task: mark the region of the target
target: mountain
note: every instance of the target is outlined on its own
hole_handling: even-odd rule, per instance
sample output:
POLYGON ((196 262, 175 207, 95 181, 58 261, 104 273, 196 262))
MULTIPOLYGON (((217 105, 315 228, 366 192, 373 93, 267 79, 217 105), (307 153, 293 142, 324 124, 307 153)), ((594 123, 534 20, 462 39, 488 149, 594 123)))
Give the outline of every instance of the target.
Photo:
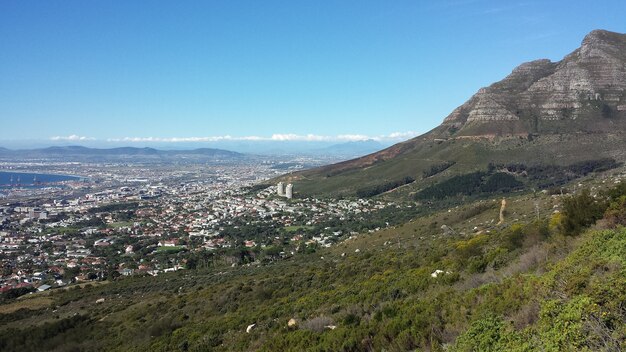
POLYGON ((316 150, 317 153, 334 155, 341 156, 360 156, 372 153, 380 150, 386 147, 381 143, 372 139, 367 140, 359 141, 353 141, 337 144, 332 145, 327 147, 316 150))
POLYGON ((38 149, 12 150, 0 148, 0 157, 9 159, 13 158, 28 159, 59 159, 71 161, 106 160, 127 159, 132 157, 135 160, 151 160, 155 159, 160 160, 166 158, 177 158, 212 159, 235 159, 243 157, 243 154, 220 149, 204 148, 189 150, 160 150, 152 148, 146 148, 124 147, 105 149, 91 148, 80 146, 55 146, 38 149))
POLYGON ((154 155, 158 154, 158 150, 151 148, 143 148, 125 147, 106 149, 91 148, 80 146, 55 146, 46 148, 29 150, 20 150, 15 152, 28 154, 55 155, 130 155, 154 155))
POLYGON ((487 168, 489 164, 564 165, 602 158, 610 158, 622 163, 626 158, 626 35, 602 30, 595 30, 585 36, 580 47, 559 61, 537 60, 520 65, 501 81, 481 89, 444 119, 441 125, 422 135, 366 156, 332 165, 287 175, 283 179, 294 184, 294 189, 302 195, 354 195, 358 188, 375 186, 387 182, 394 182, 408 177, 418 180, 405 188, 409 192, 415 192, 436 180, 487 168), (432 178, 429 174, 440 169, 446 170, 432 178))
POLYGON ((223 141, 213 142, 209 144, 211 147, 236 151, 242 153, 258 155, 294 155, 331 156, 351 158, 364 155, 369 154, 382 149, 390 144, 382 145, 384 144, 371 140, 340 143, 329 141, 323 141, 273 140, 250 140, 246 141, 223 141))

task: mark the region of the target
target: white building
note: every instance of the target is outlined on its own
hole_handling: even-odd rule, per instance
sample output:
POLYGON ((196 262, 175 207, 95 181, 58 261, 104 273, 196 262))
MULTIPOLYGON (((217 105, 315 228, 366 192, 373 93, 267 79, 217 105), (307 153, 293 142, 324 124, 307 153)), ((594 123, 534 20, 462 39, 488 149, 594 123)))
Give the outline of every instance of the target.
POLYGON ((284 186, 283 182, 279 182, 277 185, 277 192, 278 196, 285 196, 284 190, 284 186))
POLYGON ((292 184, 288 184, 286 187, 286 192, 285 194, 286 198, 291 199, 293 196, 293 188, 292 184))

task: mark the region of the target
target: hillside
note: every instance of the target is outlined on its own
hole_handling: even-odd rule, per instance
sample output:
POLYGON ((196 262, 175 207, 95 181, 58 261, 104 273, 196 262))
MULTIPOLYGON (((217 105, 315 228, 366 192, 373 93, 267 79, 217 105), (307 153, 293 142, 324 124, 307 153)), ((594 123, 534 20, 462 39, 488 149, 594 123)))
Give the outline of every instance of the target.
POLYGON ((626 225, 626 189, 615 175, 608 174, 585 181, 583 186, 569 185, 573 196, 525 195, 510 199, 505 222, 496 226, 499 199, 486 200, 423 216, 393 228, 358 235, 330 248, 265 265, 233 266, 215 261, 210 267, 150 277, 132 277, 72 287, 5 300, 0 307, 0 349, 26 351, 246 351, 361 351, 373 350, 488 351, 572 350, 617 351, 626 348, 626 314, 621 304, 625 298, 626 232, 619 224, 626 225), (588 193, 587 188, 595 188, 596 199, 588 193), (587 228, 600 218, 594 230, 587 228), (552 213, 555 205, 562 213, 552 213))
POLYGON ((465 103, 444 119, 442 124, 425 134, 370 155, 336 164, 285 176, 284 180, 294 183, 294 188, 299 196, 318 195, 354 195, 359 188, 368 187, 409 177, 418 180, 398 193, 404 195, 421 189, 429 183, 455 175, 486 169, 488 164, 565 165, 602 158, 611 158, 619 162, 626 161, 626 35, 596 29, 584 38, 580 47, 558 62, 539 60, 522 64, 503 80, 481 89, 465 103), (424 173, 441 164, 454 164, 443 173, 434 177, 423 177, 424 173))

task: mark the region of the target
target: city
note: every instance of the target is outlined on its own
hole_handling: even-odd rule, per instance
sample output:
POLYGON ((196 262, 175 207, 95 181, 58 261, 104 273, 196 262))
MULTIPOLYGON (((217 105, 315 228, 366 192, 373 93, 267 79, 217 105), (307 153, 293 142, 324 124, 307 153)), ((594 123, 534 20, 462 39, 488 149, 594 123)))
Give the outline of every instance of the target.
MULTIPOLYGON (((40 163, 38 170, 86 175, 79 180, 58 182, 42 188, 5 188, 0 212, 0 256, 3 268, 0 286, 2 292, 19 288, 42 291, 80 282, 103 280, 133 275, 153 275, 217 262, 235 265, 259 265, 331 245, 357 234, 364 224, 362 215, 389 207, 395 204, 378 200, 294 198, 292 185, 266 185, 263 181, 276 175, 275 163, 204 165, 188 165, 182 168, 164 165, 147 168, 137 165, 86 165, 80 164, 64 165, 40 163), (341 226, 334 225, 332 220, 340 220, 341 226)), ((4 169, 19 170, 26 165, 6 163, 4 169)), ((372 225, 370 231, 380 230, 380 226, 372 225)))

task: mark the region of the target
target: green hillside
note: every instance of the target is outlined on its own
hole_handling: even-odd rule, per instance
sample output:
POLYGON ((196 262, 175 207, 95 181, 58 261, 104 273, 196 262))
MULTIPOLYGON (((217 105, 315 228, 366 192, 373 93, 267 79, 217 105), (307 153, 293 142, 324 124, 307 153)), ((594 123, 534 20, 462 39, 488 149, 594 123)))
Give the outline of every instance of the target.
POLYGON ((391 196, 396 197, 405 197, 430 185, 454 176, 462 175, 477 171, 486 171, 491 163, 503 166, 522 163, 528 166, 566 166, 577 163, 608 158, 623 160, 623 156, 615 151, 626 151, 626 140, 622 136, 589 135, 585 136, 559 136, 537 137, 532 140, 524 139, 508 139, 496 142, 464 140, 453 140, 438 142, 420 142, 416 149, 393 158, 362 168, 352 168, 338 173, 329 168, 320 168, 285 176, 281 179, 294 183, 295 195, 299 197, 316 196, 356 196, 358 190, 379 185, 409 177, 415 178, 416 182, 396 190, 391 196), (430 176, 425 176, 434 167, 451 164, 447 169, 430 176))
POLYGON ((626 229, 626 184, 613 185, 614 176, 606 175, 566 186, 572 195, 525 194, 508 199, 504 224, 497 225, 500 199, 485 199, 419 217, 394 228, 359 235, 336 246, 267 265, 237 266, 215 264, 212 268, 167 274, 156 277, 132 278, 29 295, 19 299, 6 298, 0 309, 0 349, 26 351, 206 351, 279 350, 289 351, 428 350, 471 351, 561 351, 565 350, 614 351, 626 348, 626 313, 621 305, 626 298, 626 229))

